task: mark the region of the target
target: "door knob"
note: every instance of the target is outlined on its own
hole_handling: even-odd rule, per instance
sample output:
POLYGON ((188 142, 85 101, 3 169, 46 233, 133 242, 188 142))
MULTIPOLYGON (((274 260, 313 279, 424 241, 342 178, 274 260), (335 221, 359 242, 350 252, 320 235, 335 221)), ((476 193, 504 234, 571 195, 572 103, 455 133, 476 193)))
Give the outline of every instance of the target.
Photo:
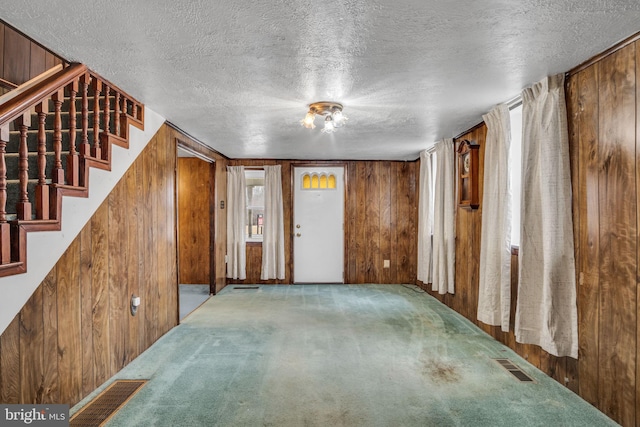
POLYGON ((296 237, 301 237, 301 233, 296 233, 296 237))

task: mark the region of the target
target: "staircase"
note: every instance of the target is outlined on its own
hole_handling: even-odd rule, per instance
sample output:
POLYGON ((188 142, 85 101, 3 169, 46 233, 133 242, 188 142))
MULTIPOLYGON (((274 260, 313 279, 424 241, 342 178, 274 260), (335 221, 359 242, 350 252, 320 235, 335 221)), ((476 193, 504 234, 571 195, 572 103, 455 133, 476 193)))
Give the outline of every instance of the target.
POLYGON ((111 149, 113 144, 128 148, 129 125, 144 129, 144 106, 121 90, 80 64, 73 64, 68 67, 16 88, 14 97, 9 93, 0 98, 7 101, 0 104, 0 277, 23 273, 27 270, 26 232, 61 230, 62 196, 88 197, 90 168, 111 170, 111 149))

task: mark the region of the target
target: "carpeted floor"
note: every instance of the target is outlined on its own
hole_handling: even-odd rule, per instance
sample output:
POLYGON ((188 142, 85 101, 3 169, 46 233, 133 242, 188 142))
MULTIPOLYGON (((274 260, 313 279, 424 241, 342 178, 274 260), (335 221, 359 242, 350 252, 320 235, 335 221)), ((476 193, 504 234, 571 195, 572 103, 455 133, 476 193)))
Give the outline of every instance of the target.
MULTIPOLYGON (((616 425, 610 419, 478 329, 470 322, 429 296, 403 286, 383 285, 356 285, 261 286, 256 290, 243 290, 231 285, 209 300, 112 379, 146 378, 151 381, 106 425, 111 426, 524 426, 593 426, 616 425), (492 359, 507 357, 535 379, 535 383, 520 383, 492 359)), ((72 414, 90 399, 92 395, 72 409, 72 414)))

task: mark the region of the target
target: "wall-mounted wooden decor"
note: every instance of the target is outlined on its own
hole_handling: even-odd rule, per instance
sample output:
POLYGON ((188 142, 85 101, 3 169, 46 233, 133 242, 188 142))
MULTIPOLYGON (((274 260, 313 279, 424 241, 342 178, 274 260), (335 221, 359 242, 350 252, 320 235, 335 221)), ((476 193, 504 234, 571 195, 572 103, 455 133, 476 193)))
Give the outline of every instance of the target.
POLYGON ((479 150, 480 146, 474 142, 466 140, 461 140, 457 149, 458 163, 458 203, 460 207, 468 209, 476 209, 480 206, 478 188, 479 150))

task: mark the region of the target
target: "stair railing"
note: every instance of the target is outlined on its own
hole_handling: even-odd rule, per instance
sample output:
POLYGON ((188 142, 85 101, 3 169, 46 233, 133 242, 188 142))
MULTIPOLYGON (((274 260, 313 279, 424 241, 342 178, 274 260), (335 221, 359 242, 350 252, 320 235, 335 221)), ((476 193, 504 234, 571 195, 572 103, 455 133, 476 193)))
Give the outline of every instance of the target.
POLYGON ((26 231, 60 230, 62 195, 87 197, 88 193, 89 167, 111 170, 111 148, 113 144, 128 148, 129 124, 144 129, 144 106, 120 89, 80 64, 72 64, 60 71, 44 73, 42 78, 32 80, 0 98, 0 157, 0 277, 26 272, 26 231), (7 166, 10 159, 12 167, 7 166))

